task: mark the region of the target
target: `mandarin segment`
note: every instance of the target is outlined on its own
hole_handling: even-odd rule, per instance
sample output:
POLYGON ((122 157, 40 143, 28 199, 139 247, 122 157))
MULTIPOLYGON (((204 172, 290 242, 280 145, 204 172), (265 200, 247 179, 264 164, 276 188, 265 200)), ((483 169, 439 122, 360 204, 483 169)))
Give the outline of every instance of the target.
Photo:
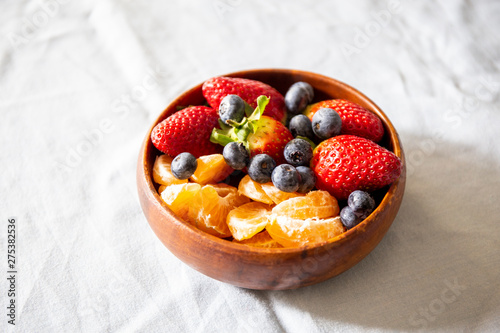
POLYGON ((291 198, 302 196, 306 195, 295 192, 290 192, 292 193, 282 191, 277 188, 273 184, 272 182, 268 182, 270 183, 260 184, 260 185, 262 189, 272 201, 276 204, 278 204, 282 202, 291 198))
POLYGON ((153 168, 153 178, 156 183, 162 185, 183 184, 189 182, 185 179, 181 180, 174 177, 171 171, 171 165, 173 158, 167 155, 161 155, 156 158, 153 168))
POLYGON ((227 224, 234 239, 238 240, 242 240, 250 238, 264 229, 268 222, 268 216, 271 209, 268 205, 258 202, 250 202, 231 210, 227 216, 227 224))
POLYGON ((273 204, 273 201, 266 193, 262 188, 261 184, 258 183, 252 180, 249 175, 245 175, 241 180, 238 187, 238 192, 243 195, 253 200, 267 204, 273 204))
POLYGON ((242 244, 255 247, 268 248, 282 248, 283 246, 273 239, 266 230, 265 230, 261 232, 248 239, 243 240, 239 241, 235 239, 232 241, 235 243, 242 244))
POLYGON ((168 186, 161 192, 161 196, 163 200, 172 211, 181 218, 188 222, 189 216, 190 205, 198 196, 201 189, 201 185, 194 183, 187 183, 185 184, 176 184, 168 186))
POLYGON ((188 203, 189 209, 188 214, 190 222, 194 224, 197 228, 215 236, 223 238, 231 236, 231 233, 227 225, 226 220, 228 213, 238 205, 248 200, 238 195, 236 188, 230 189, 225 186, 219 186, 217 191, 217 188, 211 185, 204 185, 201 189, 196 197, 192 201, 188 203), (222 197, 219 195, 218 190, 226 195, 222 197))
POLYGON ((226 206, 220 205, 219 195, 213 186, 205 185, 201 189, 197 197, 193 201, 189 203, 189 219, 197 228, 215 236, 222 237, 226 237, 230 236, 229 230, 225 224, 225 219, 228 212, 224 212, 226 206))
POLYGON ((249 198, 239 193, 237 188, 227 184, 223 183, 218 183, 220 184, 215 184, 211 185, 216 191, 219 196, 219 197, 223 198, 228 202, 230 202, 233 206, 237 207, 247 203, 251 201, 250 200, 249 198))
POLYGON ((162 192, 168 187, 166 185, 160 185, 158 189, 158 192, 161 196, 162 192))
POLYGON ((250 201, 248 198, 239 194, 237 188, 231 186, 226 184, 218 184, 202 186, 196 183, 187 183, 185 184, 176 184, 164 187, 161 193, 161 197, 170 209, 181 218, 194 225, 199 229, 218 237, 229 237, 231 234, 227 226, 226 221, 227 214, 233 209, 250 201))
POLYGON ((339 214, 339 208, 337 200, 326 191, 311 191, 305 196, 291 198, 282 202, 274 207, 272 210, 273 214, 278 215, 286 216, 293 219, 325 218, 333 217, 339 214))
POLYGON ((328 240, 343 233, 345 229, 341 222, 340 217, 334 217, 325 219, 311 218, 303 220, 301 219, 294 219, 287 216, 281 216, 273 214, 270 218, 266 229, 272 238, 284 247, 296 247, 306 245, 312 245, 316 243, 323 242, 328 240))
POLYGON ((223 180, 227 177, 234 171, 225 161, 222 154, 214 154, 202 156, 197 159, 198 165, 195 172, 190 178, 191 181, 204 185, 213 183, 217 183, 223 180))

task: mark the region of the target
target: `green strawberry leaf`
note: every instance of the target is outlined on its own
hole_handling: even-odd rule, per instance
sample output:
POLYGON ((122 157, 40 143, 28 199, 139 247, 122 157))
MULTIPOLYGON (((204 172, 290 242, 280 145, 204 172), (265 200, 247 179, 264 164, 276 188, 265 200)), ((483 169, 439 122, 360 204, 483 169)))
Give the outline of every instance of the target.
POLYGON ((215 128, 212 131, 210 138, 210 141, 221 145, 224 146, 231 142, 232 142, 236 141, 229 135, 225 134, 223 130, 219 130, 215 128))
POLYGON ((245 102, 245 113, 246 117, 250 117, 254 110, 249 104, 245 102))
POLYGON ((265 110, 265 108, 269 102, 269 98, 263 95, 262 95, 257 98, 257 106, 253 112, 248 118, 248 122, 250 129, 252 133, 256 133, 259 126, 259 122, 261 117, 265 110))
POLYGON ((244 119, 239 123, 230 119, 229 119, 225 122, 232 127, 236 128, 240 128, 244 125, 247 120, 246 118, 242 118, 244 119))
POLYGON ((269 98, 264 95, 262 95, 257 98, 257 106, 253 112, 248 118, 249 121, 258 121, 264 112, 266 107, 269 102, 269 98))
POLYGON ((222 130, 228 131, 231 127, 231 125, 230 127, 227 123, 226 125, 219 117, 218 121, 219 125, 222 130))
POLYGON ((210 137, 210 141, 224 146, 231 142, 242 142, 250 153, 248 140, 247 139, 250 133, 255 133, 259 126, 260 119, 266 107, 269 102, 269 98, 263 95, 257 98, 257 106, 254 111, 249 112, 247 106, 245 112, 248 117, 244 117, 240 123, 229 120, 226 124, 219 119, 219 123, 220 129, 214 128, 210 137))

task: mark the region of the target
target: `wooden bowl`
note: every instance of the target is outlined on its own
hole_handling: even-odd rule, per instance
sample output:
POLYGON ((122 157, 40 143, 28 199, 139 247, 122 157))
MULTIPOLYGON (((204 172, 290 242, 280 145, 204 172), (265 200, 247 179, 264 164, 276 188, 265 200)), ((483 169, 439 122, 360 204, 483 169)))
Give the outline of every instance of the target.
POLYGON ((315 101, 336 98, 346 99, 359 104, 377 114, 383 122, 386 133, 381 144, 395 153, 403 161, 403 168, 400 178, 378 196, 379 204, 375 211, 359 225, 328 241, 310 246, 271 249, 251 247, 215 237, 200 230, 178 218, 162 201, 156 190, 152 177, 152 170, 155 158, 160 152, 151 144, 150 135, 155 125, 176 111, 178 105, 202 105, 205 101, 200 84, 180 95, 164 110, 152 125, 146 136, 139 154, 137 170, 137 183, 140 202, 145 215, 152 229, 165 246, 180 260, 209 277, 244 288, 268 290, 292 289, 314 284, 336 276, 355 265, 374 249, 381 240, 394 220, 400 206, 404 192, 406 175, 404 154, 400 142, 399 136, 388 118, 377 105, 357 90, 341 82, 318 74, 296 70, 278 69, 261 69, 231 73, 226 76, 255 79, 266 83, 274 87, 284 95, 291 84, 298 81, 306 81, 315 88, 315 101))

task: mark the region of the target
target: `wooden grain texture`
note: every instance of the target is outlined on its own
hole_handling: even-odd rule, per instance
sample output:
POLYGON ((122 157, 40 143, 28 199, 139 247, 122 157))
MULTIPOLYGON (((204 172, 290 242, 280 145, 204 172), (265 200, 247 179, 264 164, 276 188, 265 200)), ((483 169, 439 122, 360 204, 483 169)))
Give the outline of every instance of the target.
POLYGON ((395 218, 401 203, 405 187, 406 167, 404 155, 398 134, 387 117, 371 100, 355 89, 341 82, 318 74, 296 70, 280 69, 262 69, 230 73, 225 76, 248 78, 262 81, 269 84, 284 94, 290 85, 298 81, 306 81, 315 88, 315 101, 336 98, 343 98, 359 104, 377 114, 383 122, 386 132, 382 143, 403 160, 403 169, 400 178, 390 186, 376 210, 364 221, 357 226, 341 235, 324 243, 296 248, 269 249, 252 247, 227 241, 207 234, 178 218, 162 201, 156 190, 152 178, 152 169, 155 158, 160 152, 151 144, 150 137, 151 131, 156 124, 174 112, 179 105, 200 104, 204 101, 200 84, 184 93, 172 102, 161 114, 151 127, 142 145, 137 164, 137 185, 140 202, 145 215, 152 229, 165 246, 180 260, 209 277, 241 287, 253 289, 292 289, 314 284, 336 276, 355 265, 374 249, 384 236, 395 218))

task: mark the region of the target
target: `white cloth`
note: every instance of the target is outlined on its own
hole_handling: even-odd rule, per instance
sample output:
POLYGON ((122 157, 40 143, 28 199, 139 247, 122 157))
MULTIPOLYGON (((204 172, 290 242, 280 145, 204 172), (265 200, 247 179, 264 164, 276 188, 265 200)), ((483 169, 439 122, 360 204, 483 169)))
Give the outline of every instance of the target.
MULTIPOLYGON (((249 1, 237 0, 149 1, 141 2, 108 0, 98 1, 43 0, 2 2, 0 13, 0 91, 1 193, 0 197, 2 254, 7 248, 7 218, 17 217, 16 327, 7 324, 8 297, 2 286, 0 331, 12 332, 315 332, 412 331, 416 329, 445 332, 469 331, 492 332, 500 328, 500 203, 500 107, 500 3, 492 1, 423 1, 414 3, 391 1, 249 1), (236 70, 273 67, 308 70, 339 79, 361 90, 384 110, 400 133, 409 165, 406 192, 397 219, 379 246, 364 260, 346 273, 320 284, 293 291, 251 291, 218 282, 191 269, 171 254, 152 233, 138 203, 135 181, 135 166, 140 145, 152 121, 176 95, 208 78, 236 70)), ((7 287, 7 255, 2 255, 1 285, 7 287)))

